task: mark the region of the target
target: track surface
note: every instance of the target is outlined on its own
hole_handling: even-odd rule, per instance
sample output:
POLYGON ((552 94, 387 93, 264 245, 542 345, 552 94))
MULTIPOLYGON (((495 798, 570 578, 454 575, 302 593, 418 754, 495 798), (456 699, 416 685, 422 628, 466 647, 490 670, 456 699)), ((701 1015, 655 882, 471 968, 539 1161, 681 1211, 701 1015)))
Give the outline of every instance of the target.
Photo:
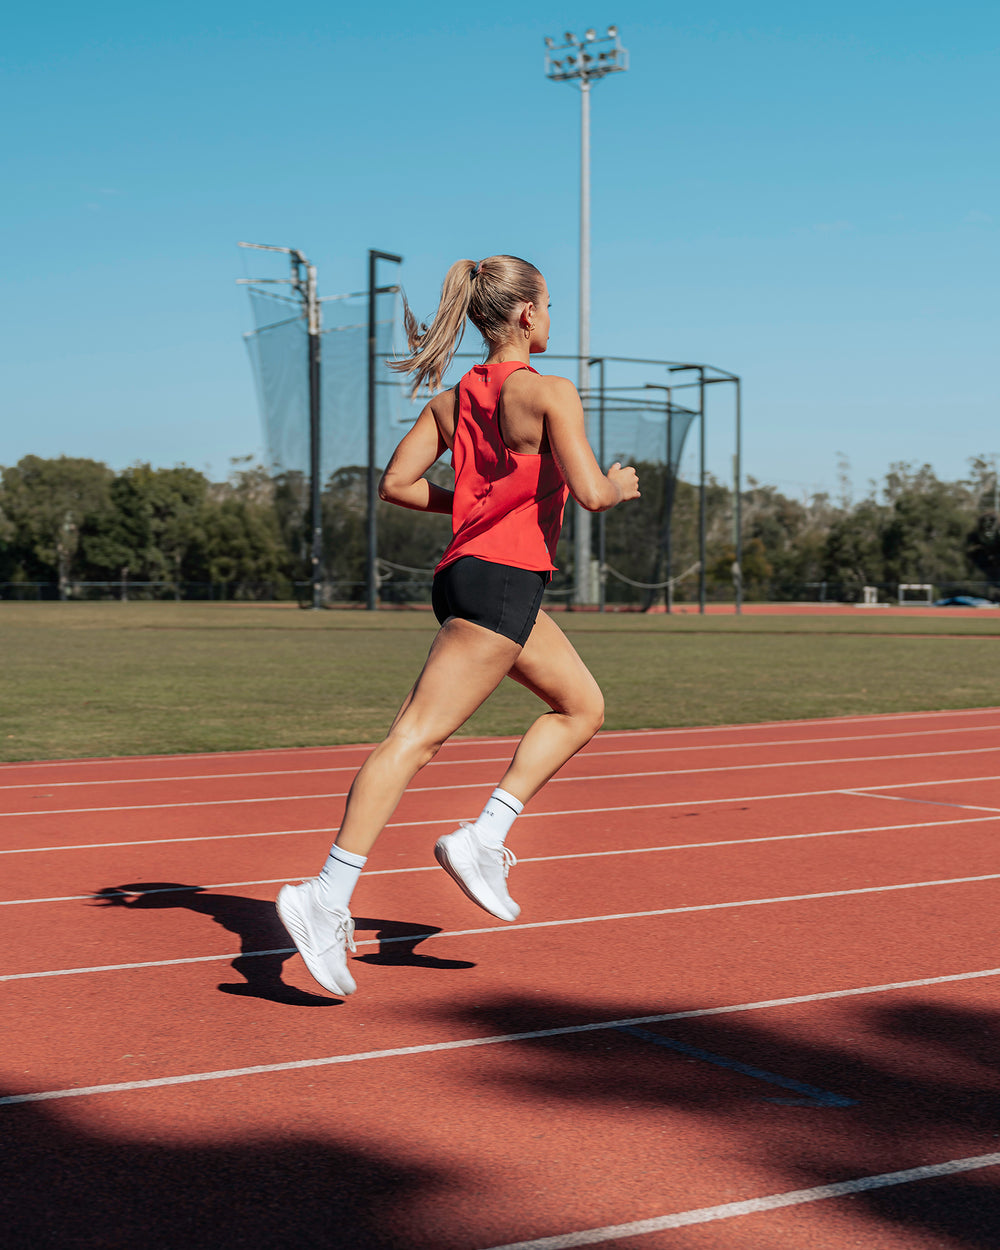
POLYGON ((406 795, 356 891, 358 995, 344 1003, 315 988, 272 910, 279 884, 317 871, 364 747, 17 765, 0 768, 4 1031, 0 1140, 8 1185, 2 1217, 8 1247, 346 1247, 429 1250, 598 1246, 727 1250, 1000 1246, 999 940, 1000 708, 954 712, 600 735, 532 804, 512 833, 520 921, 506 925, 477 910, 432 862, 433 838, 478 810, 511 753, 512 740, 462 740, 449 745, 406 795))

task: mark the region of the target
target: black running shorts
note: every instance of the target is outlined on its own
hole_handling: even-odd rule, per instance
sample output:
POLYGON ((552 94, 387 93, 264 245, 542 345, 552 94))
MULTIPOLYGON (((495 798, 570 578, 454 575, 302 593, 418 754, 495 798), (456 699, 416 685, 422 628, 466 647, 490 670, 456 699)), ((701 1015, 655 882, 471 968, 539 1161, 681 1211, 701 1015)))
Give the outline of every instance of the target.
POLYGON ((451 618, 467 620, 500 634, 523 646, 532 630, 550 574, 486 561, 473 556, 463 556, 435 575, 432 592, 432 606, 438 621, 442 625, 451 618))

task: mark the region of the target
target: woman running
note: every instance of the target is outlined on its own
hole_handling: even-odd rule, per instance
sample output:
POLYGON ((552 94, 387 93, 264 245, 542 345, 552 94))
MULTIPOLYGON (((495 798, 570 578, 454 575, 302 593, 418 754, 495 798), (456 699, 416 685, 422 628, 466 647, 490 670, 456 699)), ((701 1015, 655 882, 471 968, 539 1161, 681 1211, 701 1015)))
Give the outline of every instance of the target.
POLYGON ((471 900, 499 919, 514 921, 520 910, 507 891, 508 870, 517 862, 504 841, 523 805, 601 728, 604 707, 601 690, 566 637, 539 605, 551 573, 568 490, 587 511, 600 512, 639 495, 636 471, 617 462, 603 474, 587 441, 582 404, 574 385, 564 378, 539 376, 529 365, 530 354, 546 351, 550 324, 546 281, 533 264, 500 254, 481 261, 459 260, 449 269, 432 325, 419 327, 403 300, 411 356, 391 366, 415 377, 414 392, 423 385, 436 390, 462 338, 466 316, 481 333, 489 350, 485 363, 473 367, 456 386, 433 397, 396 449, 379 485, 380 498, 410 509, 451 515, 453 538, 435 571, 431 603, 440 625, 425 664, 383 742, 373 750, 352 782, 340 831, 318 878, 281 888, 277 910, 314 980, 334 994, 348 996, 357 988, 347 965, 347 950, 355 951, 350 898, 368 855, 410 781, 508 675, 537 695, 551 708, 531 725, 478 819, 438 838, 434 856, 471 900), (423 474, 448 450, 456 472, 454 492, 429 482, 423 474))

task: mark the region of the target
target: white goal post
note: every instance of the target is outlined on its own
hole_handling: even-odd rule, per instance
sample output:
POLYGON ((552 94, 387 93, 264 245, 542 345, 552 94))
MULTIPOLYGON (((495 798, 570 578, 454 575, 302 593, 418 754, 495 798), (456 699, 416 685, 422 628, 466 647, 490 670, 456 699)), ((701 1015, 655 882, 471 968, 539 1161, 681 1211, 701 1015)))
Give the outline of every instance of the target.
POLYGON ((912 604, 934 605, 934 589, 933 584, 898 584, 898 601, 899 605, 912 604))

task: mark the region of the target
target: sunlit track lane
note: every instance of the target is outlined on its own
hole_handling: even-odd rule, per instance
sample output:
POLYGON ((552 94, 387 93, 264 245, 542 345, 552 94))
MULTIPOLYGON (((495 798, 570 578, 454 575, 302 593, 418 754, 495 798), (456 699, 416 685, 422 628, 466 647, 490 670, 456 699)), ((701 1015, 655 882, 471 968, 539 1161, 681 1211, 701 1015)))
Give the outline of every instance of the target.
MULTIPOLYGON (((815 846, 804 842, 757 844, 725 848, 690 848, 682 853, 519 864, 515 892, 523 907, 521 924, 549 926, 589 917, 609 917, 590 924, 566 924, 566 932, 582 951, 629 930, 636 920, 609 918, 633 913, 669 911, 659 918, 664 934, 673 933, 678 909, 711 909, 760 900, 860 890, 874 911, 895 893, 920 896, 928 917, 939 914, 939 895, 954 901, 956 891, 981 889, 976 882, 919 885, 980 876, 996 878, 983 884, 1000 900, 1000 861, 993 836, 984 836, 979 825, 847 836, 815 846)), ((222 955, 240 950, 277 950, 291 945, 273 912, 274 887, 227 888, 202 891, 161 889, 164 884, 199 885, 181 876, 175 879, 134 881, 108 880, 104 888, 146 884, 150 893, 98 901, 57 902, 0 909, 0 936, 6 952, 4 975, 222 955)), ((400 875, 373 875, 365 880, 354 902, 356 913, 405 922, 412 933, 485 927, 496 930, 496 941, 533 942, 542 929, 511 929, 470 907, 442 872, 432 871, 400 875)), ((829 901, 821 897, 810 901, 820 909, 829 901)), ((785 903, 767 902, 763 906, 782 909, 785 903)), ((462 944, 464 938, 439 939, 462 944)))
MULTIPOLYGON (((72 767, 32 782, 7 780, 0 785, 0 812, 34 811, 57 804, 60 809, 74 812, 92 806, 169 803, 199 799, 241 799, 288 794, 328 793, 347 789, 363 754, 346 762, 320 761, 304 753, 281 761, 238 761, 235 768, 223 762, 196 771, 189 758, 176 770, 135 769, 123 777, 74 776, 72 767)), ((676 740, 672 745, 650 745, 638 734, 625 742, 597 739, 560 770, 562 778, 662 769, 673 771, 734 768, 751 769, 785 763, 889 757, 917 759, 941 754, 959 756, 1000 750, 1000 724, 986 728, 968 726, 946 733, 925 730, 896 733, 847 734, 835 738, 789 737, 730 743, 676 740)), ((459 757, 444 751, 422 771, 421 778, 445 785, 465 780, 486 785, 506 764, 511 752, 485 743, 478 752, 459 757)))
MULTIPOLYGON (((588 777, 556 777, 531 804, 533 814, 566 807, 569 790, 584 781, 593 807, 607 806, 626 784, 631 802, 676 801, 719 801, 785 792, 918 786, 1000 777, 1000 750, 981 754, 913 759, 897 758, 755 768, 679 771, 672 769, 638 770, 611 775, 596 772, 588 777)), ((179 835, 194 828, 215 832, 238 831, 255 823, 262 829, 277 822, 294 828, 326 823, 335 828, 343 809, 343 796, 331 798, 314 795, 297 797, 284 795, 260 800, 172 800, 168 805, 110 806, 105 809, 10 815, 0 820, 0 825, 15 825, 19 842, 29 845, 54 835, 67 842, 123 840, 155 813, 158 830, 179 835), (76 836, 67 836, 69 820, 76 836)), ((446 820, 475 813, 494 777, 488 782, 457 781, 443 787, 414 785, 403 797, 393 821, 446 820)), ((10 833, 4 828, 3 837, 9 846, 10 833)))
MULTIPOLYGON (((658 846, 768 839, 806 840, 903 825, 916 829, 936 823, 968 823, 982 829, 1000 818, 1000 780, 989 783, 932 786, 862 794, 815 794, 688 804, 652 799, 639 804, 611 803, 605 808, 588 809, 585 795, 566 794, 567 808, 553 813, 535 813, 529 808, 519 822, 512 843, 521 858, 561 855, 616 854, 658 846)), ((2 882, 0 900, 77 896, 98 889, 111 870, 118 881, 187 876, 196 864, 201 883, 241 880, 273 881, 314 874, 332 839, 330 828, 278 828, 248 819, 228 831, 198 824, 156 838, 154 829, 130 829, 108 839, 100 832, 94 845, 70 843, 65 851, 52 835, 31 842, 30 830, 1 854, 2 882), (39 891, 40 880, 48 883, 44 895, 39 891)), ((389 871, 430 865, 433 840, 454 824, 454 813, 444 820, 393 821, 382 835, 364 879, 389 871)))
MULTIPOLYGON (((511 842, 522 862, 533 858, 644 855, 649 848, 676 848, 707 843, 723 855, 729 845, 743 841, 804 841, 871 833, 904 825, 916 834, 924 827, 940 824, 962 826, 987 834, 997 827, 1000 815, 935 803, 889 802, 875 796, 849 795, 823 796, 823 819, 818 818, 813 797, 672 808, 657 806, 589 812, 583 798, 580 807, 560 814, 524 815, 511 842)), ((192 841, 169 839, 160 842, 139 837, 136 844, 102 844, 70 850, 46 849, 48 844, 0 855, 3 874, 0 901, 83 896, 105 886, 111 876, 119 884, 144 880, 187 880, 196 868, 199 884, 211 884, 235 881, 280 882, 314 874, 327 852, 332 835, 329 829, 265 831, 259 836, 246 832, 192 841)), ((439 871, 432 857, 433 841, 454 822, 450 819, 437 825, 423 821, 386 828, 364 874, 366 884, 380 875, 419 870, 439 871)), ((978 797, 1000 807, 1000 781, 990 793, 978 786, 978 797)), ((552 863, 555 872, 571 873, 575 858, 552 863)))

